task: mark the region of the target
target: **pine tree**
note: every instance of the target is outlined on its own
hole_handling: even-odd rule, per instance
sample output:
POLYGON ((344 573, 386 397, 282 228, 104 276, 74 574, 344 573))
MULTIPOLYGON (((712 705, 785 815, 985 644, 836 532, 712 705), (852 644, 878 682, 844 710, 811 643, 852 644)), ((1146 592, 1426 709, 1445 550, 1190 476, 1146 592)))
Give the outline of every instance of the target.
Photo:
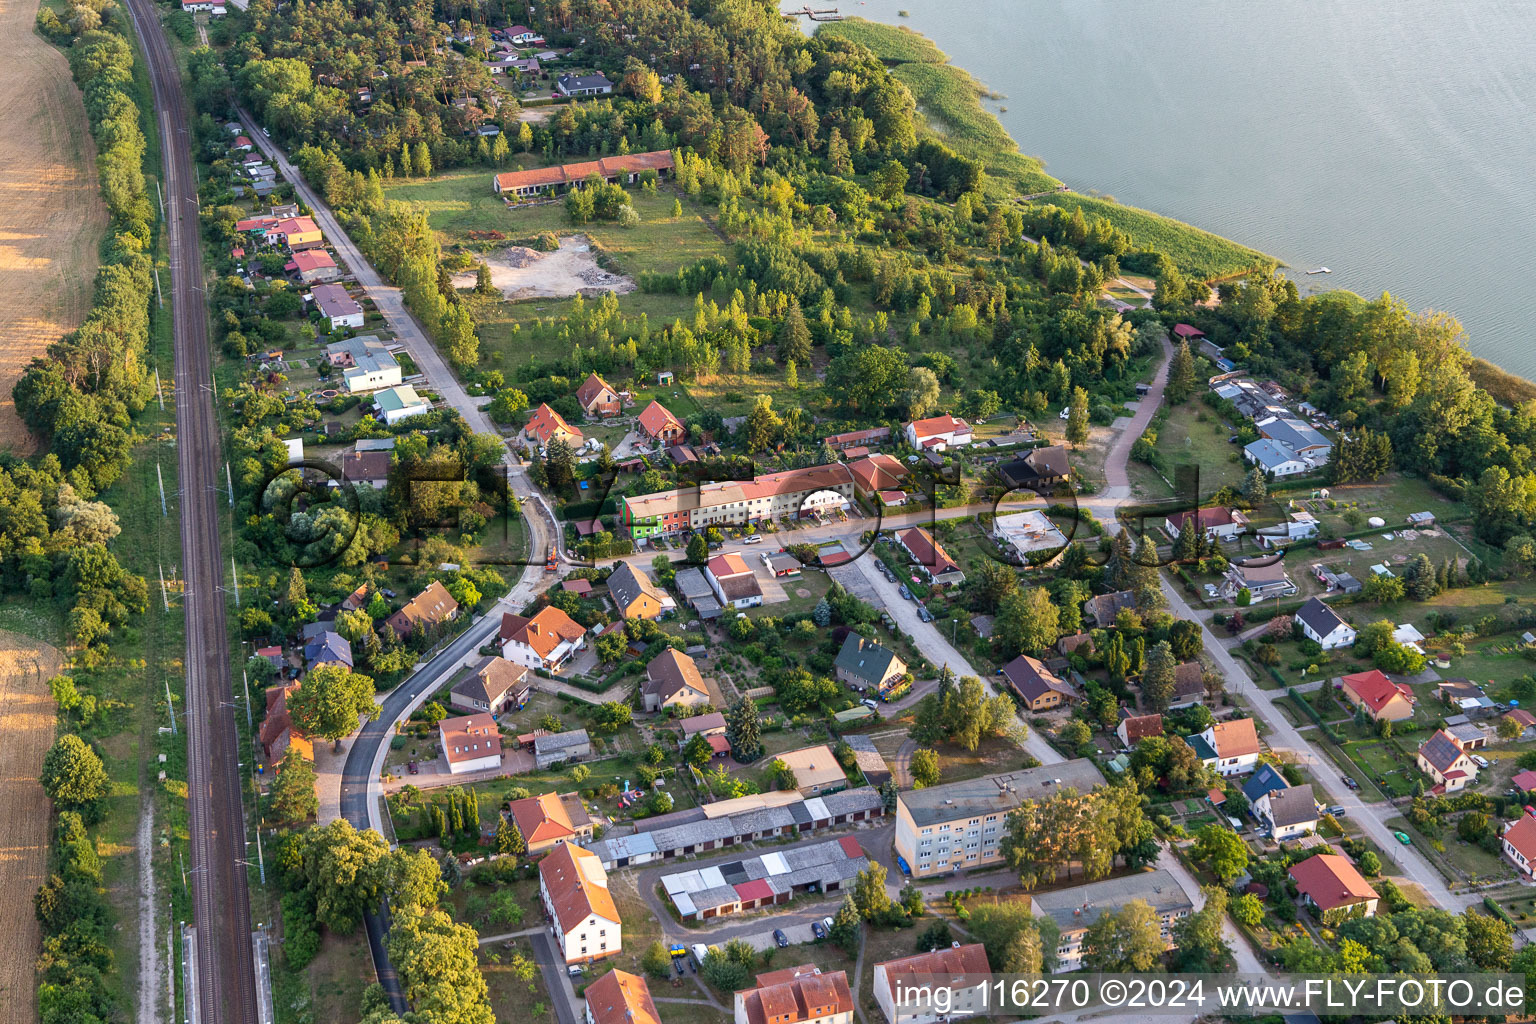
POLYGON ((417 174, 423 177, 431 177, 433 170, 432 158, 426 143, 418 140, 412 154, 412 162, 417 174))
POLYGON ((411 154, 409 143, 403 143, 400 158, 400 173, 402 177, 409 178, 413 176, 413 170, 411 154))
POLYGON ((811 337, 798 300, 793 298, 778 331, 778 354, 780 361, 804 365, 809 359, 811 352, 811 337))
POLYGON ((285 595, 285 603, 290 607, 294 607, 307 599, 307 583, 300 569, 294 567, 291 571, 288 585, 285 595))
POLYGON ((512 831, 507 818, 500 815, 495 834, 495 847, 498 853, 504 855, 512 854, 512 831))
POLYGON ((1176 677, 1177 661, 1167 640, 1157 643, 1146 657, 1146 664, 1141 676, 1141 685, 1143 696, 1151 710, 1160 713, 1167 709, 1173 696, 1176 677))
POLYGON ((798 379, 797 362, 793 359, 789 359, 786 364, 786 370, 785 381, 786 387, 792 390, 797 390, 799 385, 798 379))
POLYGON ((463 806, 464 833, 468 835, 478 835, 480 824, 478 802, 473 792, 465 791, 461 794, 463 806))
POLYGON ((1196 380, 1196 371, 1194 359, 1187 340, 1183 340, 1175 352, 1170 363, 1165 393, 1171 405, 1181 403, 1193 393, 1196 380))
POLYGON ((728 706, 725 716, 727 720, 727 738, 731 745, 734 758, 739 762, 746 763, 753 761, 762 754, 761 725, 756 704, 745 696, 740 696, 728 706))
POLYGON ((1241 487, 1241 492, 1245 500, 1255 505, 1264 501, 1268 492, 1268 482, 1262 469, 1255 465, 1246 476, 1241 487))
POLYGON ((447 810, 448 824, 452 833, 460 833, 463 829, 463 820, 461 804, 451 790, 447 795, 447 810))

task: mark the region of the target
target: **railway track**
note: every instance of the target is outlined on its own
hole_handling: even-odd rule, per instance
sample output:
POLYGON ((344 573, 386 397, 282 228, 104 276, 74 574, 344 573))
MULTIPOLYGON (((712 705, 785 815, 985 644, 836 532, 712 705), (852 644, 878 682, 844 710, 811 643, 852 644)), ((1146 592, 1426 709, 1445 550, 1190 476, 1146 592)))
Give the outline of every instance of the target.
POLYGON ((217 471, 220 455, 199 234, 197 188, 187 110, 177 63, 150 0, 124 0, 148 63, 163 155, 166 229, 170 252, 175 355, 177 450, 181 495, 181 545, 185 564, 186 680, 191 877, 195 920, 198 1024, 259 1024, 239 766, 239 743, 234 715, 225 612, 217 471))

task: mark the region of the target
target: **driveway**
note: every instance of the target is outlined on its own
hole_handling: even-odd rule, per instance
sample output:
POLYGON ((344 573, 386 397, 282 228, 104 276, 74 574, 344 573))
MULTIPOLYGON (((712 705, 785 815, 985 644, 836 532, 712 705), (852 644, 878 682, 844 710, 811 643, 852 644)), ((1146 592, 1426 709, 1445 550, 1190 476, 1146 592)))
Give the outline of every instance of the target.
POLYGON ((1105 462, 1106 497, 1130 497, 1130 484, 1127 467, 1131 449, 1137 439, 1143 434, 1163 400, 1173 348, 1166 335, 1161 342, 1162 357, 1146 395, 1141 398, 1133 415, 1116 437, 1110 448, 1105 462))
MULTIPOLYGON (((873 558, 867 556, 856 560, 854 564, 902 631, 911 636, 919 651, 935 666, 947 666, 959 676, 978 676, 992 695, 999 692, 992 679, 981 674, 951 645, 934 623, 925 623, 918 616, 916 603, 902 599, 896 583, 891 582, 875 567, 873 558)), ((1068 760, 1020 720, 1020 729, 1025 733, 1021 746, 1043 764, 1061 763, 1068 760)))

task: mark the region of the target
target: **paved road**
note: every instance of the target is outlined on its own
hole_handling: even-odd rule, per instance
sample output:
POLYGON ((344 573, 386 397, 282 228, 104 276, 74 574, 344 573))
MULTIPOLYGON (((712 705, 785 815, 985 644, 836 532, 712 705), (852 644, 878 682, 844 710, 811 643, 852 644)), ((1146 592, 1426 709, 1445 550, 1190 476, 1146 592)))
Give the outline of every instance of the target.
MULTIPOLYGON (((546 931, 541 930, 529 937, 535 959, 541 969, 559 1024, 581 1024, 585 1019, 584 1004, 576 996, 570 979, 566 972, 566 964, 556 945, 546 931)), ((529 1016, 526 1011, 519 1016, 529 1016)))
MULTIPOLYGON (((1267 974, 1267 970, 1246 939, 1236 928, 1228 916, 1223 921, 1223 935, 1233 952, 1237 972, 1247 974, 1267 974)), ((1175 878, 1198 910, 1204 907, 1205 899, 1198 881, 1173 851, 1166 846, 1160 850, 1156 865, 1170 872, 1175 878)))
POLYGON ((1285 691, 1260 689, 1247 672, 1189 606, 1181 591, 1163 578, 1162 588, 1174 616, 1200 622, 1206 650, 1225 678, 1228 691, 1243 696, 1267 729, 1266 739, 1272 749, 1290 751, 1310 769, 1315 780, 1326 792, 1328 802, 1345 806, 1348 818, 1357 824, 1367 836, 1400 865, 1404 875, 1423 889, 1437 905, 1455 912, 1480 901, 1480 896, 1452 894, 1439 871, 1414 848, 1401 846, 1385 822, 1400 813, 1389 804, 1368 804, 1342 782, 1343 776, 1331 760, 1317 754, 1274 703, 1285 691))
POLYGON ((163 155, 165 228, 170 250, 182 556, 185 562, 186 700, 191 875, 196 937, 197 1024, 258 1024, 259 1013, 246 859, 246 824, 241 793, 240 748, 231 695, 218 473, 220 435, 215 408, 198 214, 196 170, 191 156, 188 110, 182 90, 180 70, 152 4, 144 0, 129 0, 128 11, 147 59, 163 155))

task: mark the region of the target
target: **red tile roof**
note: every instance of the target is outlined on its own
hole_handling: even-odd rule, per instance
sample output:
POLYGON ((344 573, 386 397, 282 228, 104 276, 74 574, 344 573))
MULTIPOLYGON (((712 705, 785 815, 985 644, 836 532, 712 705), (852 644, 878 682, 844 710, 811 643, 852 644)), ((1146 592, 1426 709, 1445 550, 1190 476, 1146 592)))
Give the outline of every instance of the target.
POLYGON ((477 714, 444 719, 439 722, 440 737, 446 759, 451 764, 474 760, 494 755, 500 758, 502 751, 501 738, 497 724, 490 714, 477 714))
POLYGON ((941 545, 923 528, 915 527, 898 534, 897 539, 910 553, 917 562, 929 570, 932 576, 959 569, 958 566, 941 545))
POLYGON ((850 858, 856 858, 865 856, 865 853, 855 837, 850 836, 846 836, 839 839, 839 843, 845 854, 850 858))
POLYGON ((593 1024, 661 1024, 645 978, 620 970, 614 970, 604 975, 585 988, 584 997, 593 1024))
POLYGON ((1290 877, 1296 881, 1299 892, 1307 896, 1324 912, 1337 908, 1379 898, 1376 892, 1348 859, 1341 855, 1329 853, 1316 855, 1292 866, 1289 871, 1290 877))
POLYGON ((1342 676, 1341 681, 1346 690, 1353 693, 1374 714, 1379 713, 1394 697, 1399 695, 1405 698, 1411 705, 1416 703, 1416 697, 1410 687, 1401 683, 1395 683, 1379 669, 1373 669, 1369 671, 1342 676))
POLYGON ((921 976, 927 981, 934 976, 991 975, 991 971, 984 946, 978 942, 965 945, 947 947, 878 964, 875 968, 884 967, 886 982, 893 995, 899 982, 921 976))
POLYGON ((766 879, 755 879, 734 886, 737 896, 744 902, 771 899, 774 891, 766 879))
POLYGON ((1519 819, 1506 828, 1502 838, 1526 857, 1527 861, 1536 862, 1536 817, 1523 813, 1519 819))
POLYGON ((576 834, 559 794, 547 793, 510 802, 510 813, 528 845, 532 845, 568 839, 576 834))
POLYGON ((1536 789, 1536 772, 1528 769, 1520 772, 1515 775, 1512 780, 1513 784, 1523 792, 1528 793, 1536 789))
POLYGON ((618 924, 621 920, 607 885, 607 877, 597 856, 589 851, 568 843, 561 843, 538 863, 541 880, 549 895, 556 920, 563 933, 567 934, 593 914, 618 924))
POLYGON ((679 432, 683 430, 683 425, 673 414, 657 401, 653 400, 642 412, 638 419, 639 426, 651 438, 660 438, 666 431, 679 432))
POLYGON ((1129 717, 1123 722, 1127 743, 1133 746, 1143 738, 1154 736, 1162 736, 1164 732, 1164 724, 1160 714, 1129 717))
POLYGON ((572 641, 579 640, 585 633, 585 629, 558 608, 547 606, 531 617, 527 617, 504 613, 499 636, 503 643, 511 641, 528 646, 541 658, 547 657, 563 640, 572 641))
POLYGON ((564 433, 575 439, 581 439, 585 436, 580 430, 569 425, 560 414, 546 404, 541 403, 534 411, 524 429, 524 434, 535 439, 541 444, 547 444, 551 437, 558 433, 564 433))
POLYGON ((1229 721, 1217 723, 1212 727, 1214 741, 1213 745, 1218 755, 1223 758, 1238 757, 1259 752, 1260 746, 1253 719, 1235 719, 1229 721))
POLYGON ((965 420, 948 414, 915 421, 910 424, 917 439, 920 443, 926 438, 952 434, 971 434, 971 428, 965 420))

